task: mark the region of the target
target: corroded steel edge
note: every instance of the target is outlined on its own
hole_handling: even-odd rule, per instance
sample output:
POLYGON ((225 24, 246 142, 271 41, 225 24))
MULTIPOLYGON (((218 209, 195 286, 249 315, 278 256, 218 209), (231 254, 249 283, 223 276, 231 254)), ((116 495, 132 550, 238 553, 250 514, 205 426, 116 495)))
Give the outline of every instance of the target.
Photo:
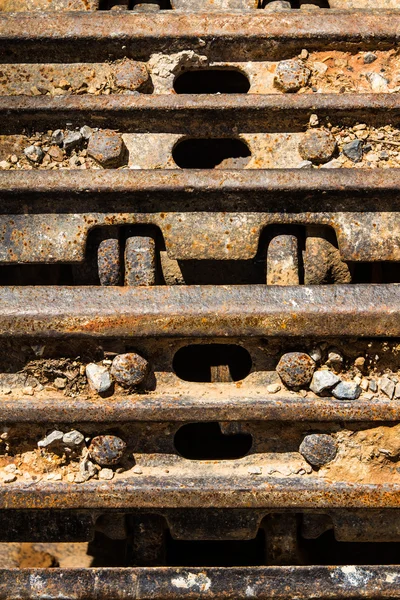
MULTIPOLYGON (((351 192, 359 196, 366 192, 400 192, 400 168, 379 170, 334 169, 307 170, 295 169, 215 170, 182 170, 178 169, 158 170, 110 170, 88 171, 73 170, 57 171, 0 171, 0 192, 2 200, 20 196, 26 201, 28 195, 59 196, 69 196, 70 202, 77 201, 70 211, 82 211, 82 200, 99 195, 114 195, 158 192, 163 193, 164 206, 158 206, 159 210, 167 211, 173 196, 166 195, 176 192, 195 198, 205 192, 214 192, 223 197, 233 193, 260 192, 265 198, 274 193, 297 192, 319 194, 319 205, 329 201, 319 192, 330 192, 343 195, 351 192)), ((253 195, 245 199, 251 209, 253 195)), ((4 215, 6 206, 2 203, 0 210, 4 215)), ((215 206, 208 207, 209 212, 215 212, 215 206)), ((198 206, 191 204, 190 208, 196 210, 198 206)), ((264 203, 264 210, 268 210, 268 205, 264 203)), ((207 209, 202 203, 201 210, 207 209)), ((142 207, 146 208, 141 198, 142 207)), ((299 201, 299 209, 303 205, 299 201)), ((178 205, 173 210, 178 211, 178 205)))
POLYGON ((299 477, 284 478, 248 475, 236 476, 228 475, 216 476, 210 469, 210 475, 174 476, 162 473, 160 468, 160 475, 136 475, 115 479, 111 482, 96 481, 92 480, 78 485, 62 482, 39 481, 34 483, 18 482, 0 485, 0 509, 60 509, 64 510, 81 509, 133 509, 146 508, 158 509, 174 508, 179 509, 188 508, 285 509, 289 510, 362 508, 367 509, 400 508, 400 484, 366 484, 328 481, 317 477, 306 479, 299 477))
POLYGON ((145 336, 172 337, 299 336, 315 336, 316 331, 320 337, 366 336, 391 337, 400 336, 400 285, 392 285, 276 286, 253 285, 233 286, 158 286, 147 288, 122 288, 37 286, 33 287, 0 287, 0 336, 43 337, 141 337, 145 336))
POLYGON ((273 397, 265 393, 264 397, 248 395, 237 398, 233 390, 227 399, 222 399, 216 394, 215 399, 206 400, 195 395, 175 396, 158 392, 146 396, 142 394, 119 398, 70 399, 67 405, 64 396, 36 399, 21 397, 0 396, 1 408, 1 423, 33 423, 38 424, 61 423, 120 423, 144 421, 149 422, 263 421, 358 422, 377 422, 400 421, 400 402, 395 400, 362 399, 349 402, 339 401, 329 398, 319 398, 273 397))
POLYGON ((236 60, 256 60, 288 56, 296 49, 306 47, 310 50, 328 43, 336 44, 336 49, 359 49, 360 44, 365 48, 388 47, 399 39, 398 10, 356 11, 328 11, 313 14, 311 20, 308 13, 297 12, 269 14, 263 11, 255 11, 231 13, 181 13, 170 11, 148 15, 130 13, 122 15, 108 11, 91 13, 64 13, 8 14, 0 15, 0 61, 36 62, 44 50, 55 62, 101 60, 126 56, 143 59, 148 57, 150 53, 163 51, 169 53, 185 49, 193 49, 201 53, 206 51, 210 58, 218 56, 218 60, 231 59, 234 51, 236 60))
POLYGON ((115 127, 125 132, 180 133, 197 134, 200 124, 202 136, 209 129, 211 133, 222 132, 261 132, 270 128, 276 131, 286 131, 307 126, 311 112, 317 112, 320 118, 329 117, 331 121, 338 117, 342 125, 346 120, 351 123, 358 119, 378 125, 400 117, 400 94, 332 94, 298 95, 261 94, 177 95, 172 94, 129 96, 115 94, 106 96, 64 96, 60 97, 0 96, 1 133, 20 133, 24 126, 35 127, 57 125, 64 119, 71 119, 74 123, 100 127, 115 127))
POLYGON ((195 600, 202 597, 214 600, 233 598, 237 600, 246 600, 250 597, 262 600, 289 600, 296 598, 307 600, 314 598, 327 599, 372 598, 376 599, 399 598, 400 567, 396 566, 282 566, 284 567, 182 568, 169 567, 141 568, 42 569, 0 569, 0 600, 18 600, 58 598, 73 600, 173 600, 180 598, 195 600))

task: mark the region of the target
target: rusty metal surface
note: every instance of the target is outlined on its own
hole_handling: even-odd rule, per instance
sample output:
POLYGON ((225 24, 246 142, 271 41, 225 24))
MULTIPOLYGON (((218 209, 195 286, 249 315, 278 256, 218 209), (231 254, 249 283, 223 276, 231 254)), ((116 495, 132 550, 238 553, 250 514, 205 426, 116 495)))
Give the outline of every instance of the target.
POLYGON ((376 125, 385 125, 389 122, 399 120, 400 114, 400 94, 318 94, 314 95, 276 94, 208 94, 155 95, 145 94, 134 96, 119 95, 99 96, 35 96, 1 96, 0 100, 1 134, 20 134, 24 127, 41 129, 57 128, 66 121, 72 121, 75 126, 87 125, 94 127, 115 128, 125 132, 148 132, 199 135, 199 124, 201 124, 201 135, 209 135, 273 131, 301 131, 307 127, 311 113, 316 112, 321 120, 328 118, 332 124, 353 124, 359 120, 376 125))
POLYGON ((122 14, 112 11, 100 11, 91 15, 67 13, 58 16, 44 13, 0 14, 0 60, 7 62, 37 62, 37 56, 50 53, 54 62, 102 60, 127 56, 132 58, 145 59, 153 52, 173 52, 188 48, 202 52, 206 49, 209 57, 219 60, 231 60, 234 54, 236 60, 260 60, 289 57, 303 48, 320 48, 322 44, 327 48, 358 50, 360 46, 366 49, 391 48, 399 39, 398 20, 399 10, 359 11, 340 11, 324 10, 312 13, 297 11, 270 13, 263 11, 252 11, 240 13, 183 13, 167 11, 149 15, 129 11, 122 14))
POLYGON ((92 480, 77 485, 63 482, 40 481, 26 483, 0 484, 0 509, 39 509, 43 510, 60 509, 95 509, 106 510, 110 509, 163 508, 205 508, 288 509, 292 510, 356 508, 371 509, 400 507, 400 484, 375 484, 331 481, 314 477, 307 479, 295 476, 288 478, 270 477, 263 475, 234 475, 232 470, 224 474, 216 474, 209 469, 192 469, 192 474, 180 473, 180 463, 177 469, 169 466, 168 473, 155 467, 152 475, 121 477, 110 482, 92 480))
POLYGON ((400 285, 386 285, 287 286, 182 286, 141 288, 89 287, 0 287, 0 336, 49 337, 56 336, 119 337, 165 336, 169 337, 288 336, 313 336, 317 331, 319 336, 377 336, 394 337, 400 335, 400 285))
POLYGON ((214 171, 190 171, 166 170, 122 171, 0 172, 0 195, 2 199, 0 230, 6 244, 0 247, 0 261, 4 263, 23 262, 78 262, 83 260, 87 235, 92 228, 100 225, 153 224, 161 229, 170 258, 191 259, 250 259, 256 254, 262 229, 273 223, 327 225, 335 230, 342 259, 357 261, 400 261, 400 225, 399 206, 400 170, 294 170, 214 171), (286 210, 281 212, 284 201, 286 210))
POLYGON ((204 399, 205 394, 193 396, 163 393, 152 394, 146 397, 142 394, 112 399, 94 398, 90 399, 75 398, 66 404, 64 396, 45 398, 38 400, 25 396, 17 398, 13 397, 1 396, 2 420, 9 423, 84 423, 131 422, 135 421, 154 422, 172 421, 176 422, 215 421, 308 421, 314 420, 320 422, 377 422, 400 421, 400 400, 368 400, 364 398, 348 402, 327 398, 298 398, 291 396, 275 398, 265 393, 263 398, 255 397, 251 394, 238 396, 231 390, 228 398, 221 398, 220 390, 216 390, 214 397, 204 399))
POLYGON ((262 600, 290 600, 294 597, 306 600, 317 598, 321 600, 359 598, 377 599, 398 598, 400 571, 398 566, 356 566, 352 567, 296 566, 287 567, 217 568, 102 568, 80 569, 13 569, 0 571, 0 600, 43 600, 54 597, 70 600, 150 600, 175 599, 183 596, 191 600, 202 598, 217 600, 232 598, 246 600, 250 596, 262 600))

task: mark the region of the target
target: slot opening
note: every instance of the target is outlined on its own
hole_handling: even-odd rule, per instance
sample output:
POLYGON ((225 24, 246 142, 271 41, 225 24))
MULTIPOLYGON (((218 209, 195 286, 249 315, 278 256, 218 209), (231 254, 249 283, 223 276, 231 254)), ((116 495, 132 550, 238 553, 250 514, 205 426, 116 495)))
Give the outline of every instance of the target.
POLYGON ((231 435, 223 435, 219 424, 215 422, 209 423, 193 423, 184 425, 176 432, 174 440, 174 444, 177 451, 182 457, 191 460, 235 460, 243 457, 251 450, 252 444, 252 436, 248 434, 239 433, 231 435))
POLYGON ((247 145, 243 140, 236 138, 187 138, 177 142, 172 151, 172 157, 178 167, 190 169, 237 168, 242 168, 250 161, 251 153, 247 145))
POLYGON ((174 89, 177 94, 214 94, 218 93, 235 94, 244 94, 248 92, 250 88, 250 83, 246 75, 238 69, 224 69, 210 68, 208 69, 188 70, 178 75, 174 82, 174 89))

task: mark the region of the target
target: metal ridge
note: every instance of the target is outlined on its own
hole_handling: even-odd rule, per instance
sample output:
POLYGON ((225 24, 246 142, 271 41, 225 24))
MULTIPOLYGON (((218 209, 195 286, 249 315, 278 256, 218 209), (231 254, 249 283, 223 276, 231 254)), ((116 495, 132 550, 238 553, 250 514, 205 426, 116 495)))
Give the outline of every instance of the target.
POLYGON ((289 600, 293 597, 306 600, 317 598, 321 600, 360 598, 386 599, 399 597, 400 568, 396 566, 301 566, 210 568, 188 567, 117 568, 61 569, 0 569, 0 600, 36 600, 56 597, 74 600, 173 600, 178 597, 192 600, 196 600, 200 597, 212 600, 223 600, 227 598, 246 600, 250 597, 260 600, 289 600))
POLYGON ((179 395, 157 392, 144 396, 143 394, 103 399, 98 397, 92 399, 70 398, 67 404, 63 395, 37 399, 11 396, 0 396, 1 406, 1 420, 5 423, 33 423, 37 424, 60 423, 106 423, 147 422, 172 422, 245 421, 348 422, 377 422, 400 421, 400 402, 395 400, 375 399, 368 400, 364 398, 347 402, 328 398, 302 398, 291 396, 272 396, 261 391, 261 395, 243 394, 239 397, 235 394, 235 389, 225 389, 229 399, 221 399, 215 390, 215 397, 206 398, 187 394, 179 395))
POLYGON ((77 125, 84 124, 96 127, 110 127, 129 132, 198 134, 200 125, 201 136, 208 131, 214 135, 218 133, 242 133, 251 132, 300 130, 308 124, 310 112, 316 111, 321 119, 329 115, 330 121, 339 116, 341 124, 361 119, 378 124, 387 124, 388 120, 400 118, 400 94, 254 94, 189 95, 162 94, 131 96, 114 94, 106 96, 62 96, 58 97, 42 96, 0 96, 1 132, 6 133, 20 133, 24 126, 41 127, 57 126, 61 121, 70 119, 77 125))
POLYGON ((112 287, 0 287, 0 336, 47 337, 69 337, 73 336, 94 337, 137 337, 150 336, 173 337, 296 336, 336 336, 378 336, 393 337, 400 336, 400 285, 369 285, 299 286, 287 287, 256 285, 230 286, 158 286, 146 288, 112 287))
POLYGON ((234 51, 236 60, 263 59, 287 55, 295 48, 301 50, 306 43, 309 50, 328 43, 337 44, 336 49, 347 47, 388 47, 400 38, 398 23, 399 10, 319 11, 310 19, 308 13, 297 12, 268 14, 264 11, 252 11, 227 14, 222 12, 184 13, 169 11, 148 15, 130 13, 121 15, 106 11, 100 11, 89 14, 81 13, 64 13, 0 14, 0 61, 5 62, 36 62, 44 49, 54 62, 85 60, 109 60, 110 56, 121 57, 147 58, 151 53, 163 51, 169 53, 185 49, 206 50, 209 57, 218 56, 220 60, 231 58, 234 51))
MULTIPOLYGON (((126 194, 160 192, 169 194, 175 192, 188 194, 192 198, 205 192, 216 192, 220 195, 258 191, 263 193, 263 197, 278 192, 314 193, 319 195, 319 205, 326 200, 321 197, 321 192, 329 192, 341 194, 389 191, 398 192, 400 187, 400 169, 374 169, 324 169, 312 170, 290 169, 190 170, 177 169, 131 170, 104 170, 82 171, 77 169, 57 171, 0 171, 0 193, 3 198, 23 195, 25 202, 27 194, 54 195, 65 194, 75 199, 79 194, 79 203, 85 196, 105 194, 126 194)), ((163 194, 163 201, 168 206, 169 196, 163 194)))
POLYGON ((60 509, 64 510, 81 509, 106 509, 173 508, 180 509, 184 508, 291 509, 299 509, 392 508, 400 508, 400 484, 371 484, 347 482, 332 482, 316 476, 311 478, 291 477, 281 478, 262 475, 211 475, 184 476, 170 467, 168 475, 154 466, 152 475, 121 475, 110 482, 90 481, 78 484, 74 483, 41 481, 27 483, 18 481, 11 484, 0 484, 0 509, 60 509))

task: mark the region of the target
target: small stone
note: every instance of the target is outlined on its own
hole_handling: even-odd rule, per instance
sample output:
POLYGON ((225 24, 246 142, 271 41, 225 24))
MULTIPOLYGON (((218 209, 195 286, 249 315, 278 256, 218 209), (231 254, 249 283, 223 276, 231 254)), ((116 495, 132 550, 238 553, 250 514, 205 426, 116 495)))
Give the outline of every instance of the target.
POLYGON ((111 373, 115 380, 119 383, 128 387, 137 385, 143 382, 149 371, 149 365, 147 360, 135 353, 127 353, 123 354, 117 355, 112 362, 111 373))
POLYGON ((51 138, 53 144, 60 146, 62 145, 64 140, 64 136, 63 132, 59 129, 58 129, 54 131, 51 138))
POLYGON ((289 1, 285 0, 273 0, 266 5, 264 10, 271 12, 277 12, 285 10, 289 10, 291 9, 291 5, 289 1))
POLYGON ((269 393, 274 394, 280 391, 281 390, 281 386, 279 384, 275 383, 267 385, 266 390, 269 393))
POLYGON ((299 56, 301 58, 299 59, 305 60, 309 57, 309 53, 307 49, 302 49, 299 56))
POLYGON ((324 129, 309 129, 304 135, 298 147, 300 155, 304 160, 308 160, 316 164, 326 163, 331 159, 336 149, 336 141, 333 135, 328 131, 324 129))
POLYGON ((388 377, 384 375, 381 379, 380 386, 381 391, 387 396, 391 399, 392 399, 395 391, 395 385, 393 381, 388 377))
POLYGON ((248 468, 248 473, 251 474, 259 475, 262 474, 262 469, 260 467, 254 466, 252 466, 248 468))
POLYGON ((298 164, 296 168, 303 169, 311 169, 313 165, 313 164, 311 161, 307 160, 303 160, 298 164))
POLYGON ((367 73, 366 77, 370 84, 372 91, 379 93, 388 92, 388 81, 382 76, 378 73, 372 72, 374 73, 367 73))
POLYGON ((44 154, 41 148, 37 146, 33 145, 30 146, 24 149, 24 153, 27 158, 32 162, 37 164, 42 162, 41 161, 43 160, 44 154))
POLYGON ((361 356, 359 357, 357 357, 354 362, 354 366, 360 370, 361 370, 364 368, 365 364, 365 358, 361 356))
POLYGON ((67 481, 71 483, 73 483, 75 479, 75 474, 73 473, 68 473, 66 477, 67 481))
POLYGON ((397 383, 395 389, 394 396, 396 399, 400 398, 400 383, 397 383))
POLYGON ((332 389, 335 385, 339 383, 340 379, 336 374, 329 370, 318 370, 320 371, 315 371, 310 385, 310 389, 317 395, 321 394, 326 391, 332 389))
POLYGON ((136 90, 149 80, 149 74, 145 63, 130 60, 126 60, 116 65, 115 65, 113 74, 115 83, 117 87, 130 90, 136 90))
POLYGON ((314 62, 312 66, 314 75, 321 76, 325 75, 326 72, 328 68, 326 64, 322 62, 314 62))
POLYGON ((331 391, 334 397, 340 400, 353 400, 358 398, 361 393, 361 389, 359 385, 355 382, 346 381, 342 381, 331 391))
POLYGON ((104 468, 100 470, 98 474, 99 479, 104 480, 112 480, 114 476, 114 471, 113 473, 112 469, 104 468))
POLYGON ((64 444, 69 447, 73 447, 80 446, 84 441, 84 435, 78 431, 77 430, 73 430, 64 434, 62 439, 63 443, 64 444))
POLYGON ((142 469, 138 466, 135 466, 132 470, 133 473, 136 474, 141 474, 143 473, 142 469))
POLYGON ((3 477, 3 483, 11 483, 15 481, 16 481, 17 477, 15 474, 7 474, 7 475, 3 477))
POLYGON ((367 391, 369 387, 369 383, 368 379, 364 378, 362 380, 361 378, 360 386, 363 391, 367 391))
POLYGON ((377 60, 377 56, 371 52, 366 52, 368 53, 364 54, 363 60, 364 64, 370 64, 377 60))
POLYGON ((363 143, 360 139, 356 139, 348 143, 343 146, 343 152, 345 156, 354 162, 360 162, 363 157, 363 143))
POLYGON ((344 361, 343 357, 339 352, 335 351, 330 351, 328 354, 328 358, 326 362, 326 365, 334 370, 334 371, 339 372, 342 370, 343 366, 343 361, 344 361))
POLYGON ((126 449, 126 443, 119 437, 112 435, 104 435, 102 436, 97 436, 93 438, 89 447, 89 453, 92 459, 98 464, 102 466, 109 466, 117 464, 121 460, 126 449))
POLYGON ((63 141, 63 148, 67 151, 72 151, 72 150, 77 148, 82 144, 83 138, 82 134, 79 132, 69 132, 63 141))
POLYGON ((11 155, 10 160, 11 163, 15 165, 16 164, 18 163, 18 157, 15 155, 11 155))
POLYGON ((332 461, 335 457, 337 453, 337 446, 335 441, 330 435, 322 434, 313 434, 305 436, 299 448, 299 451, 308 463, 316 467, 320 467, 332 461))
POLYGON ((332 159, 326 163, 321 165, 321 168, 328 169, 332 169, 341 168, 342 165, 341 165, 340 161, 336 159, 332 159))
POLYGON ((319 120, 318 115, 314 114, 311 114, 310 116, 309 123, 310 127, 318 127, 319 125, 319 120))
POLYGON ((70 88, 71 87, 70 83, 67 80, 63 79, 59 82, 58 87, 62 89, 62 90, 66 90, 70 88))
POLYGON ((46 448, 50 446, 55 444, 56 445, 60 443, 63 439, 63 432, 62 432, 58 430, 54 430, 43 439, 39 441, 37 445, 38 445, 39 448, 46 448))
POLYGON ((104 130, 93 133, 90 138, 87 150, 89 156, 96 160, 98 163, 104 167, 116 167, 121 163, 125 150, 125 146, 122 137, 119 133, 109 130, 104 130))
POLYGON ((54 381, 54 386, 58 389, 63 390, 61 389, 65 389, 67 381, 67 379, 58 377, 54 381))
POLYGON ((315 363, 308 354, 300 352, 291 352, 283 355, 280 360, 276 368, 277 372, 285 385, 290 388, 297 389, 308 385, 312 378, 315 368, 315 363))
POLYGON ((93 462, 92 462, 85 457, 81 462, 80 461, 79 468, 80 474, 88 480, 89 479, 97 474, 97 470, 93 462))
POLYGON ((314 361, 315 362, 317 363, 321 361, 322 359, 322 351, 320 346, 315 346, 309 353, 309 354, 314 361))
POLYGON ((1 160, 3 161, 0 161, 0 169, 5 170, 9 170, 11 167, 11 163, 5 160, 1 160))
POLYGON ((22 389, 22 393, 25 395, 32 396, 34 395, 34 388, 32 386, 28 386, 22 389))
POLYGON ((80 133, 84 139, 85 138, 86 140, 90 139, 90 138, 93 133, 93 129, 86 125, 80 129, 80 133))
POLYGON ((62 162, 64 160, 65 156, 65 155, 61 148, 57 145, 54 145, 50 147, 48 151, 48 155, 54 160, 58 162, 62 162))
POLYGON ((378 386, 376 380, 372 379, 369 382, 369 390, 374 393, 378 391, 378 386))
POLYGON ((311 72, 304 64, 301 60, 294 59, 290 59, 279 62, 276 69, 274 81, 274 85, 285 92, 295 92, 307 85, 311 72))
POLYGON ((112 385, 112 380, 109 371, 107 367, 98 365, 94 363, 91 363, 86 366, 86 375, 90 388, 100 394, 105 393, 109 391, 112 385))
POLYGON ((13 463, 11 463, 4 467, 4 471, 8 473, 16 473, 18 470, 17 465, 13 463))

